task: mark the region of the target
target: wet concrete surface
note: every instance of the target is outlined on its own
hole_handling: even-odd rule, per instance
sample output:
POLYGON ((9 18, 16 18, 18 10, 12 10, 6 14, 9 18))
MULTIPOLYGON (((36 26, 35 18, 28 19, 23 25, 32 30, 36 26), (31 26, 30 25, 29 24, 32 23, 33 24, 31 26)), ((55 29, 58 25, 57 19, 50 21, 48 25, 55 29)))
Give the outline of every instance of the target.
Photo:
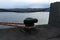
POLYGON ((54 27, 56 26, 50 26, 48 29, 48 40, 60 40, 60 27, 56 27, 58 26, 54 27))
POLYGON ((19 29, 20 28, 14 28, 4 29, 0 29, 0 40, 60 40, 60 28, 55 27, 46 25, 40 25, 42 26, 37 26, 37 31, 32 31, 32 33, 30 34, 21 32, 19 29))
MULTIPOLYGON (((21 32, 19 29, 20 28, 14 28, 4 29, 0 29, 0 40, 47 40, 48 36, 47 38, 47 32, 46 28, 40 27, 36 29, 38 30, 34 32, 33 30, 31 34, 21 32)), ((38 26, 37 25, 37 27, 38 27, 38 26)))

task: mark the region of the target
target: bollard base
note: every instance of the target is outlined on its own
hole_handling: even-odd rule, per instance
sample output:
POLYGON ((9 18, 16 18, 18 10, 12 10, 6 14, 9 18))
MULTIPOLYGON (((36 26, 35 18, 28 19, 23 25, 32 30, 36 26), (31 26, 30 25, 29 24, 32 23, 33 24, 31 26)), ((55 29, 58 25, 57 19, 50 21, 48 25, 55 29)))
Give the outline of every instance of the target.
POLYGON ((29 28, 31 29, 25 28, 21 28, 23 29, 19 29, 20 32, 30 34, 36 34, 38 31, 38 29, 34 28, 29 28))

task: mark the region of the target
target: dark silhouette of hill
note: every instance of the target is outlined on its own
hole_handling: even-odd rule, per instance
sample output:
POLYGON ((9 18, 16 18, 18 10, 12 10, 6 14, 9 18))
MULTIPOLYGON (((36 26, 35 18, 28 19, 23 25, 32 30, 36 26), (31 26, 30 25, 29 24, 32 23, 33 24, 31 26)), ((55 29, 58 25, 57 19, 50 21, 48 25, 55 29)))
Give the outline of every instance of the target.
POLYGON ((49 12, 50 8, 28 8, 24 9, 20 8, 16 8, 12 9, 0 9, 0 12, 49 12))

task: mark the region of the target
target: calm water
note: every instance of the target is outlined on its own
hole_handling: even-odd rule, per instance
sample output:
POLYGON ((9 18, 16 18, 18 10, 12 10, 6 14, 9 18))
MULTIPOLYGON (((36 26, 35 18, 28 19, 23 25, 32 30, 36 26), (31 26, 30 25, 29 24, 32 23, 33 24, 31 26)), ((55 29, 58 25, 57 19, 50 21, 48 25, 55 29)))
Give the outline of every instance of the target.
MULTIPOLYGON (((49 14, 49 12, 40 12, 28 13, 21 13, 9 12, 0 12, 0 22, 23 22, 24 19, 28 17, 37 18, 38 19, 38 23, 35 24, 38 25, 48 24, 49 14)), ((2 26, 1 24, 0 28, 9 28, 11 26, 2 26)))

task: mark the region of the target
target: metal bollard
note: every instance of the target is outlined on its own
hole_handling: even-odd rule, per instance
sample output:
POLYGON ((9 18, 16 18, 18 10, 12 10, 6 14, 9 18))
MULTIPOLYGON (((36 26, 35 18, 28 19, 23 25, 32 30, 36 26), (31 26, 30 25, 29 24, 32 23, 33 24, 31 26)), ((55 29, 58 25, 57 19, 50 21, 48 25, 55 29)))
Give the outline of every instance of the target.
POLYGON ((35 22, 36 23, 39 21, 37 19, 33 18, 26 18, 24 21, 25 26, 28 27, 33 27, 35 22))
POLYGON ((39 21, 35 18, 26 18, 24 21, 25 26, 28 27, 32 27, 30 28, 24 28, 24 31, 30 33, 31 33, 32 30, 35 30, 34 25, 34 23, 37 23, 39 21))

